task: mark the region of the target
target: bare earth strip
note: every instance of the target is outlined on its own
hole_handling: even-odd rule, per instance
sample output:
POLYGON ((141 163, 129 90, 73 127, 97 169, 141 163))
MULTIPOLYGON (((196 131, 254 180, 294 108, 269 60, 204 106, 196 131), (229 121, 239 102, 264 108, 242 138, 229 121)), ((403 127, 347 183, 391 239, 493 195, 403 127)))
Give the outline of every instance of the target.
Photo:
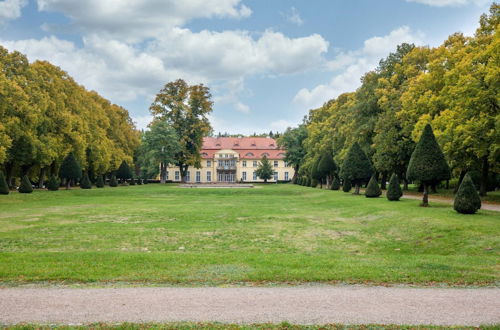
POLYGON ((277 323, 286 321, 297 324, 322 324, 333 323, 356 324, 410 324, 461 325, 500 324, 500 288, 465 289, 415 288, 398 288, 351 286, 305 286, 301 287, 256 288, 114 288, 90 289, 46 288, 10 288, 0 289, 0 324, 13 324, 23 322, 59 324, 82 324, 94 322, 152 322, 209 321, 233 323, 259 323, 268 322, 277 323))
MULTIPOLYGON (((495 211, 499 211, 500 213, 500 204, 482 202, 481 209, 486 210, 495 211)), ((445 197, 435 197, 429 196, 429 202, 438 202, 450 204, 453 204, 453 199, 445 197)), ((402 198, 405 198, 415 200, 422 200, 422 196, 420 195, 407 194, 405 193, 402 198)))

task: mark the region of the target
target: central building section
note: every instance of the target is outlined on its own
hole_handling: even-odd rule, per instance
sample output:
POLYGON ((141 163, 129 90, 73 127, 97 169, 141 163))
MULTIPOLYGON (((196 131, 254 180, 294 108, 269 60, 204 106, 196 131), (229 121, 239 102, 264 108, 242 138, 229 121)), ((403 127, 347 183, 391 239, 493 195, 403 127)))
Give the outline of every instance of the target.
POLYGON ((214 154, 215 158, 216 167, 217 175, 217 181, 227 183, 233 183, 237 181, 239 176, 237 172, 238 168, 239 154, 233 150, 227 149, 222 150, 218 151, 214 154))

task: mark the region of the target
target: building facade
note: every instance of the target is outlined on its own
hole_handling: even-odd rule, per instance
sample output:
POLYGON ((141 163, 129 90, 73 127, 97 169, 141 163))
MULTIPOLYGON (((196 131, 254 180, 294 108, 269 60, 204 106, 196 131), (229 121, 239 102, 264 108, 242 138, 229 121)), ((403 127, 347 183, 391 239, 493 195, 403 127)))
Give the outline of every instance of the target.
MULTIPOLYGON (((186 182, 199 183, 225 183, 248 182, 264 182, 255 173, 262 159, 265 155, 273 166, 274 172, 273 178, 267 182, 287 181, 291 181, 295 170, 284 161, 286 151, 279 149, 275 140, 271 138, 255 137, 222 137, 218 138, 204 137, 201 153, 201 168, 189 167, 185 180, 186 182)), ((167 179, 177 183, 181 181, 179 168, 175 166, 168 166, 167 171, 167 179)))

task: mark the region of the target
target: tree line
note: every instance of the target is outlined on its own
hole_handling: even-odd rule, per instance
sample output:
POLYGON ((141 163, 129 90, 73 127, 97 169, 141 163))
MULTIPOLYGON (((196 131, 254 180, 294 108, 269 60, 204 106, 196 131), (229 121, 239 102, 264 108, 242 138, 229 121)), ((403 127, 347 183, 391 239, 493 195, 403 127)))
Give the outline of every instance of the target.
MULTIPOLYGON (((351 169, 341 168, 346 159, 362 151, 385 190, 385 183, 394 172, 403 181, 405 190, 410 181, 421 182, 408 173, 410 161, 418 140, 427 125, 431 126, 437 142, 450 169, 451 176, 458 181, 456 188, 468 172, 479 187, 481 196, 499 187, 500 159, 500 6, 494 2, 490 8, 490 12, 481 16, 480 25, 473 37, 467 37, 460 33, 453 34, 438 47, 417 47, 411 44, 401 44, 396 51, 381 61, 376 69, 365 74, 361 80, 361 85, 356 91, 343 94, 310 111, 300 126, 287 129, 279 140, 279 144, 288 150, 286 160, 295 167, 296 173, 294 180, 315 180, 321 183, 331 184, 336 180, 349 177, 346 173, 351 169)), ((430 189, 435 189, 441 180, 451 179, 444 176, 439 180, 428 182, 430 189)), ((368 182, 370 175, 366 175, 362 182, 348 182, 355 185, 368 182)))

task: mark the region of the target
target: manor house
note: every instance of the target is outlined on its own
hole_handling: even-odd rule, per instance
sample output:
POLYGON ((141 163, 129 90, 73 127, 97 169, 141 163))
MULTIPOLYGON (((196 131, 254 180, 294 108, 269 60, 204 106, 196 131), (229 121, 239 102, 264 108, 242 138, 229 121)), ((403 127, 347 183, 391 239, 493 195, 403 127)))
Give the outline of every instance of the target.
MULTIPOLYGON (((284 161, 285 155, 285 150, 279 149, 275 140, 271 138, 263 137, 207 137, 203 139, 203 144, 201 152, 201 168, 197 169, 190 166, 186 178, 185 182, 198 182, 202 183, 221 182, 227 183, 236 182, 263 182, 255 173, 263 156, 267 157, 274 169, 274 175, 270 182, 285 181, 290 181, 294 174, 294 169, 284 161)), ((181 182, 179 167, 169 166, 167 170, 167 179, 176 182, 181 182)))

